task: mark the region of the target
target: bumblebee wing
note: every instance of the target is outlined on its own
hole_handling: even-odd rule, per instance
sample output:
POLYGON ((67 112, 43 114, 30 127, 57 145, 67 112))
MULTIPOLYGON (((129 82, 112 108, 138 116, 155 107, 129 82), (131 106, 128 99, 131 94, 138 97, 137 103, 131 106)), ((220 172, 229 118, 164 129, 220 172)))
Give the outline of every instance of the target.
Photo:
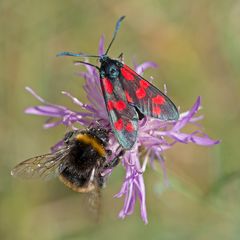
POLYGON ((88 193, 88 206, 90 211, 93 215, 93 217, 97 220, 99 220, 101 208, 101 193, 99 188, 95 188, 94 190, 88 193))
POLYGON ((34 178, 41 178, 47 180, 53 177, 57 176, 64 170, 65 166, 65 160, 68 158, 70 150, 70 146, 66 146, 53 153, 46 154, 34 157, 26 160, 20 163, 11 171, 11 175, 21 178, 25 179, 34 178))

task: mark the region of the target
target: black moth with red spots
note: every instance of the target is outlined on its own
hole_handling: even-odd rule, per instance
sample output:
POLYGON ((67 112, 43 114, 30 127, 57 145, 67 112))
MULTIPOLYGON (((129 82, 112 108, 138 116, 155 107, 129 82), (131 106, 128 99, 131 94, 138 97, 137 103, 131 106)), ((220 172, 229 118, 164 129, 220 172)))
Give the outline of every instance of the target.
POLYGON ((156 118, 165 121, 176 120, 180 117, 177 109, 173 102, 164 94, 158 89, 122 62, 108 57, 107 54, 115 38, 121 22, 125 18, 121 16, 116 25, 112 40, 109 45, 105 54, 101 56, 95 56, 83 54, 76 54, 68 52, 63 52, 58 55, 62 56, 65 55, 69 56, 88 57, 98 57, 101 63, 100 67, 81 61, 79 62, 96 67, 99 71, 100 75, 100 81, 102 90, 112 129, 117 140, 124 149, 131 149, 137 140, 138 128, 138 122, 144 115, 156 118))
POLYGON ((110 59, 108 56, 102 56, 100 59, 101 64, 100 69, 100 80, 103 93, 112 129, 117 139, 124 149, 131 149, 136 141, 138 129, 139 113, 166 121, 169 120, 177 120, 179 115, 177 109, 171 100, 159 90, 150 83, 135 72, 126 65, 117 60, 110 59))

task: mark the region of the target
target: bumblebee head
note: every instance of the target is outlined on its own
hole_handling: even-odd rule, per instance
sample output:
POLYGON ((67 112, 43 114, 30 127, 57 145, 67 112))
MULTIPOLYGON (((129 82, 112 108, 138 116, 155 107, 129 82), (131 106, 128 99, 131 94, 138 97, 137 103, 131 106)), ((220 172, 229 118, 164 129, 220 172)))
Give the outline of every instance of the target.
POLYGON ((93 137, 98 139, 101 144, 103 144, 103 146, 107 146, 107 145, 109 141, 109 130, 104 128, 96 127, 92 127, 88 129, 88 133, 93 137))

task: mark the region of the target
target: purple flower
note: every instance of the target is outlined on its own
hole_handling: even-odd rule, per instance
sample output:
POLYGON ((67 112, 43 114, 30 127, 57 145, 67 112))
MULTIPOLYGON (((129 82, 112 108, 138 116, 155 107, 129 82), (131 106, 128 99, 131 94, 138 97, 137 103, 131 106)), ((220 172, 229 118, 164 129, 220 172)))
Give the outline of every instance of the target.
MULTIPOLYGON (((204 117, 196 116, 201 104, 201 99, 198 97, 192 108, 188 111, 181 113, 179 120, 170 122, 164 122, 154 118, 146 117, 140 121, 138 139, 133 149, 125 153, 122 159, 122 164, 125 169, 126 173, 120 192, 114 196, 119 198, 124 196, 124 205, 119 214, 119 218, 124 218, 133 213, 136 201, 140 200, 141 216, 144 222, 148 222, 147 217, 146 202, 145 187, 143 175, 149 162, 150 166, 156 159, 162 167, 166 181, 166 173, 164 165, 164 160, 162 156, 164 151, 172 147, 177 143, 185 143, 183 144, 193 143, 204 146, 209 146, 220 143, 219 141, 213 140, 201 131, 201 127, 196 123, 204 117), (190 133, 183 132, 186 125, 195 125, 196 130, 190 133)), ((40 101, 42 105, 32 107, 25 109, 25 113, 45 116, 49 117, 44 125, 44 128, 54 127, 61 124, 72 127, 74 130, 80 126, 88 126, 98 121, 105 127, 109 126, 108 116, 103 97, 100 85, 99 74, 97 70, 91 66, 85 65, 87 71, 78 74, 85 79, 85 85, 83 86, 90 104, 84 104, 71 94, 66 92, 61 92, 66 96, 75 104, 79 106, 79 111, 74 111, 62 106, 49 103, 44 100, 40 97, 30 88, 26 88, 32 95, 40 101)), ((135 70, 141 75, 148 67, 156 67, 156 63, 146 62, 140 65, 135 66, 135 70)), ((115 152, 119 145, 112 133, 110 137, 109 149, 115 152)), ((99 55, 104 54, 104 39, 101 38, 99 46, 99 55)), ((62 140, 53 147, 53 150, 57 149, 62 144, 62 140)), ((109 172, 104 174, 111 174, 109 172)))

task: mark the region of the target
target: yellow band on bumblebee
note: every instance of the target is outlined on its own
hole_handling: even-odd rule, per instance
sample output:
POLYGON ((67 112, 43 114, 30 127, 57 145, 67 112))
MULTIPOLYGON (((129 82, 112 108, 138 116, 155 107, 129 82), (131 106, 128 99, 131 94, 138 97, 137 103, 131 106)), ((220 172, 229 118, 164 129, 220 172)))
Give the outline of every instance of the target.
POLYGON ((96 150, 101 157, 104 157, 106 154, 105 148, 99 143, 97 139, 93 138, 91 135, 85 134, 78 134, 76 137, 76 138, 79 142, 83 142, 83 143, 91 145, 94 150, 96 150))

